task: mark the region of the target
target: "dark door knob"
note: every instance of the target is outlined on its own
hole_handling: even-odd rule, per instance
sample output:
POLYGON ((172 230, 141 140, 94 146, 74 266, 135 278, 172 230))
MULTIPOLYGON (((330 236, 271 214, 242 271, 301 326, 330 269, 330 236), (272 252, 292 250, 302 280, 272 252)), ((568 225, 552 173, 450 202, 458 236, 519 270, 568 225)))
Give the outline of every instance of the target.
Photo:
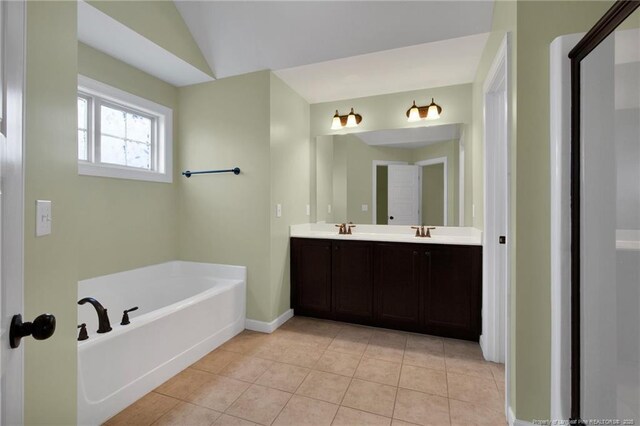
POLYGON ((10 328, 10 347, 15 348, 19 347, 22 338, 30 335, 37 340, 46 340, 54 334, 56 326, 56 321, 54 316, 50 314, 44 314, 40 315, 32 322, 22 322, 22 316, 19 314, 13 316, 10 328))
POLYGON ((394 216, 390 216, 389 218, 390 220, 394 220, 394 216))

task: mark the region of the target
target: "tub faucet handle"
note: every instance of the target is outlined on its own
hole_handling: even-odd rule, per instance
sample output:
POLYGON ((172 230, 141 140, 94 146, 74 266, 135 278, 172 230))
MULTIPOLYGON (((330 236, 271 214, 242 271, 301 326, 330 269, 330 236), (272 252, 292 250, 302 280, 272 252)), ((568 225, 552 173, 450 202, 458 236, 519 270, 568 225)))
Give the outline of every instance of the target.
POLYGON ((80 341, 86 340, 89 338, 88 333, 86 327, 86 323, 85 323, 78 325, 79 330, 80 329, 79 335, 77 340, 80 341))
POLYGON ((134 311, 138 309, 138 307, 136 306, 134 307, 123 311, 123 316, 120 325, 126 325, 130 324, 130 321, 128 313, 134 311))

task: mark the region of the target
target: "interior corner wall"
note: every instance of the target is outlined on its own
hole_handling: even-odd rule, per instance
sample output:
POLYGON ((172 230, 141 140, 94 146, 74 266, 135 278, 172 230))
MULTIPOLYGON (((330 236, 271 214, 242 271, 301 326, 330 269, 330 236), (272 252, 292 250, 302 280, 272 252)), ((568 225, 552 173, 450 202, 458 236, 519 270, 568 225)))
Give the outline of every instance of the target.
POLYGON ((515 201, 516 215, 515 297, 516 371, 517 380, 516 415, 518 419, 527 420, 549 418, 550 404, 550 320, 551 316, 550 283, 550 258, 548 254, 550 245, 550 137, 549 122, 550 87, 549 78, 549 45, 557 36, 588 31, 612 5, 614 1, 591 1, 587 2, 559 1, 549 2, 526 1, 517 3, 517 144, 516 163, 511 166, 517 170, 514 189, 519 195, 515 201))
POLYGON ((183 260, 248 266, 247 297, 247 318, 270 322, 273 315, 270 275, 271 264, 270 241, 270 187, 271 177, 270 134, 270 71, 261 71, 185 87, 179 89, 179 109, 180 113, 178 155, 178 170, 198 170, 225 169, 237 166, 242 170, 241 175, 227 174, 194 176, 187 178, 178 175, 178 214, 179 222, 178 257, 183 260))
POLYGON ((55 315, 57 324, 55 335, 44 341, 24 339, 24 419, 26 424, 76 424, 77 343, 76 339, 78 262, 77 195, 77 45, 76 26, 77 2, 29 1, 26 5, 26 62, 25 139, 24 163, 25 171, 24 290, 24 318, 31 320, 45 311, 55 315), (35 203, 37 199, 52 200, 52 234, 35 238, 35 203))
POLYGON ((275 319, 290 308, 290 283, 289 226, 295 224, 308 223, 307 208, 309 201, 310 178, 308 165, 310 161, 309 104, 297 93, 274 74, 270 72, 270 149, 271 169, 270 173, 271 183, 269 216, 271 228, 271 264, 272 310, 271 319, 275 319), (282 211, 281 217, 276 216, 276 204, 281 205, 282 211))
MULTIPOLYGON (((177 192, 178 182, 181 178, 178 168, 174 167, 173 183, 165 183, 89 176, 78 176, 78 182, 79 278, 84 279, 174 260, 178 257, 178 213, 177 192)), ((177 88, 86 45, 78 43, 78 73, 173 109, 173 153, 178 152, 178 92, 177 88)), ((178 162, 174 156, 174 165, 178 162)))

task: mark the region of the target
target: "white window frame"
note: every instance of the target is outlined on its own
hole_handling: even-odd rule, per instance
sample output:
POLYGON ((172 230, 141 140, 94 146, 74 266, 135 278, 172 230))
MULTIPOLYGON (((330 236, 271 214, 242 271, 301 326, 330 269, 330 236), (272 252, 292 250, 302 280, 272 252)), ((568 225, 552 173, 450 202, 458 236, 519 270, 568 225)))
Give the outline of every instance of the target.
POLYGON ((84 76, 78 74, 78 96, 91 96, 92 108, 89 109, 88 126, 88 161, 78 159, 78 174, 83 175, 169 183, 173 183, 173 156, 173 110, 167 107, 84 76), (98 140, 93 140, 100 131, 93 116, 102 104, 133 112, 140 112, 144 115, 154 118, 156 122, 155 131, 156 144, 151 151, 152 170, 101 163, 93 149, 98 140))

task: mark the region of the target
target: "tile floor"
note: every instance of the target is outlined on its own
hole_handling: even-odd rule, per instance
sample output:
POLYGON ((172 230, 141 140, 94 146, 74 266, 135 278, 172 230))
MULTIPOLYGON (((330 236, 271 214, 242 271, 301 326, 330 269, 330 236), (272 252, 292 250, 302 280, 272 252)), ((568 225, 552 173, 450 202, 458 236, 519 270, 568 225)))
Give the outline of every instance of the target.
POLYGON ((402 426, 413 425, 506 425, 503 413, 504 387, 504 365, 483 361, 479 345, 471 342, 365 327, 295 316, 271 335, 245 331, 229 341, 136 402, 108 421, 107 425, 279 425, 311 426, 322 425, 345 426, 370 425, 402 426))

